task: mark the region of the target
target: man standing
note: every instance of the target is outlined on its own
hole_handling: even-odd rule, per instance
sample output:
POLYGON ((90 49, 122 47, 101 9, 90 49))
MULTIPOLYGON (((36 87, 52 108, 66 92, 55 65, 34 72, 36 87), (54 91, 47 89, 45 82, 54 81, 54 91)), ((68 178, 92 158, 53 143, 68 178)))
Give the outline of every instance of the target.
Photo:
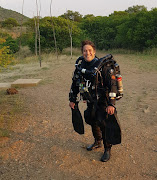
POLYGON ((116 61, 110 61, 101 67, 101 68, 97 76, 90 75, 93 73, 86 73, 91 72, 95 70, 99 63, 99 59, 95 56, 96 50, 94 43, 88 40, 82 42, 81 50, 83 55, 81 59, 82 61, 80 65, 81 72, 78 76, 78 69, 75 70, 71 87, 69 95, 69 101, 70 101, 69 105, 73 110, 78 105, 77 98, 79 92, 83 98, 83 100, 87 100, 87 108, 84 113, 84 117, 87 124, 91 125, 92 131, 94 138, 94 143, 87 147, 87 151, 91 151, 96 148, 100 148, 102 146, 101 142, 103 139, 104 149, 104 153, 102 157, 101 156, 101 161, 105 162, 110 159, 111 152, 111 148, 113 144, 119 144, 121 141, 121 133, 120 128, 117 122, 117 115, 115 107, 115 103, 117 94, 117 82, 115 69, 114 65, 116 61))

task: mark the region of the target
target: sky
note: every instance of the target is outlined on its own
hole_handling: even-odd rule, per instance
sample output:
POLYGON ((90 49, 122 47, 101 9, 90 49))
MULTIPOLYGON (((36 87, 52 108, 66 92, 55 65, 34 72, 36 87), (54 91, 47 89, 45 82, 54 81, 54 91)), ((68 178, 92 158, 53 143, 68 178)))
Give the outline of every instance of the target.
POLYGON ((92 14, 95 16, 107 16, 115 11, 123 11, 134 5, 144 5, 149 10, 150 10, 157 7, 157 0, 5 0, 0 0, 0 6, 4 8, 9 9, 22 13, 22 7, 23 1, 24 1, 23 12, 24 15, 31 18, 37 15, 36 6, 36 1, 38 1, 38 6, 40 9, 40 15, 41 17, 50 16, 50 5, 51 1, 52 1, 52 6, 51 8, 52 16, 59 16, 63 14, 68 10, 76 11, 80 13, 82 15, 92 14))

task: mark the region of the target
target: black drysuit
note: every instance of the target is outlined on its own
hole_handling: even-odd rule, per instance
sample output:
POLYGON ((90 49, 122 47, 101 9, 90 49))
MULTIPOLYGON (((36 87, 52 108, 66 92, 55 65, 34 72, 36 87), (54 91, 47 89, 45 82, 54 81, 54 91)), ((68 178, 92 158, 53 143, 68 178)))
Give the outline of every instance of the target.
MULTIPOLYGON (((92 129, 92 132, 95 139, 95 141, 101 141, 103 138, 104 147, 111 147, 113 143, 114 144, 119 144, 121 140, 118 137, 118 141, 116 140, 110 141, 110 136, 108 139, 106 136, 106 131, 111 132, 107 134, 111 134, 113 130, 111 126, 114 126, 114 123, 112 124, 110 119, 113 119, 113 121, 117 121, 117 116, 116 109, 114 115, 109 116, 106 112, 106 107, 109 106, 114 106, 115 104, 116 98, 115 96, 117 92, 117 84, 114 69, 110 63, 106 65, 101 69, 101 74, 97 79, 97 81, 93 76, 86 74, 81 73, 83 77, 86 81, 90 80, 91 84, 89 88, 89 92, 93 100, 94 101, 88 101, 87 102, 87 108, 84 112, 84 117, 87 124, 91 125, 92 129), (111 123, 107 131, 106 127, 108 123, 111 123), (97 85, 95 86, 95 82, 97 85), (92 87, 96 87, 96 89, 92 87)), ((79 91, 78 79, 76 78, 77 74, 77 70, 75 70, 69 95, 69 101, 78 104, 77 99, 77 95, 79 91)), ((81 63, 81 68, 83 68, 89 70, 93 70, 96 65, 99 59, 95 58, 90 62, 87 62, 83 59, 81 63)), ((119 134, 120 132, 120 128, 119 128, 118 132, 119 134)), ((88 99, 88 97, 84 97, 86 98, 88 99)))

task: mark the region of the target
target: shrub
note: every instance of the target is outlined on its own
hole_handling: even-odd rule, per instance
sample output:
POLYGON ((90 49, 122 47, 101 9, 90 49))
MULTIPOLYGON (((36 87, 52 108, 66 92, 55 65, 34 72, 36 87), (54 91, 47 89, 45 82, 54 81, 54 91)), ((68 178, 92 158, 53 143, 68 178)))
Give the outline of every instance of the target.
POLYGON ((10 28, 15 27, 19 25, 16 19, 13 18, 9 18, 5 20, 2 22, 2 27, 5 27, 10 28))
POLYGON ((10 50, 9 54, 10 53, 14 53, 13 54, 19 51, 19 47, 17 43, 17 41, 16 41, 11 37, 9 37, 7 38, 5 43, 3 43, 3 46, 8 46, 10 50))
MULTIPOLYGON (((11 64, 13 62, 14 58, 12 54, 10 54, 10 50, 8 46, 2 46, 4 47, 0 47, 0 66, 3 67, 7 67, 7 65, 11 64)), ((0 39, 0 43, 1 45, 4 41, 5 43, 5 40, 1 38, 0 39)))

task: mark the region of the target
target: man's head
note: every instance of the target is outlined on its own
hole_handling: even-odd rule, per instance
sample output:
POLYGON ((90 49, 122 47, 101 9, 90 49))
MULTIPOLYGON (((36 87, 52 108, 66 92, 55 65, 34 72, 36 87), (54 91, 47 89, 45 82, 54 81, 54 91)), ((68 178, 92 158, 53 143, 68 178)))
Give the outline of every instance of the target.
POLYGON ((88 62, 92 61, 95 57, 96 49, 94 43, 88 40, 86 40, 82 42, 81 50, 83 55, 84 59, 88 62))

